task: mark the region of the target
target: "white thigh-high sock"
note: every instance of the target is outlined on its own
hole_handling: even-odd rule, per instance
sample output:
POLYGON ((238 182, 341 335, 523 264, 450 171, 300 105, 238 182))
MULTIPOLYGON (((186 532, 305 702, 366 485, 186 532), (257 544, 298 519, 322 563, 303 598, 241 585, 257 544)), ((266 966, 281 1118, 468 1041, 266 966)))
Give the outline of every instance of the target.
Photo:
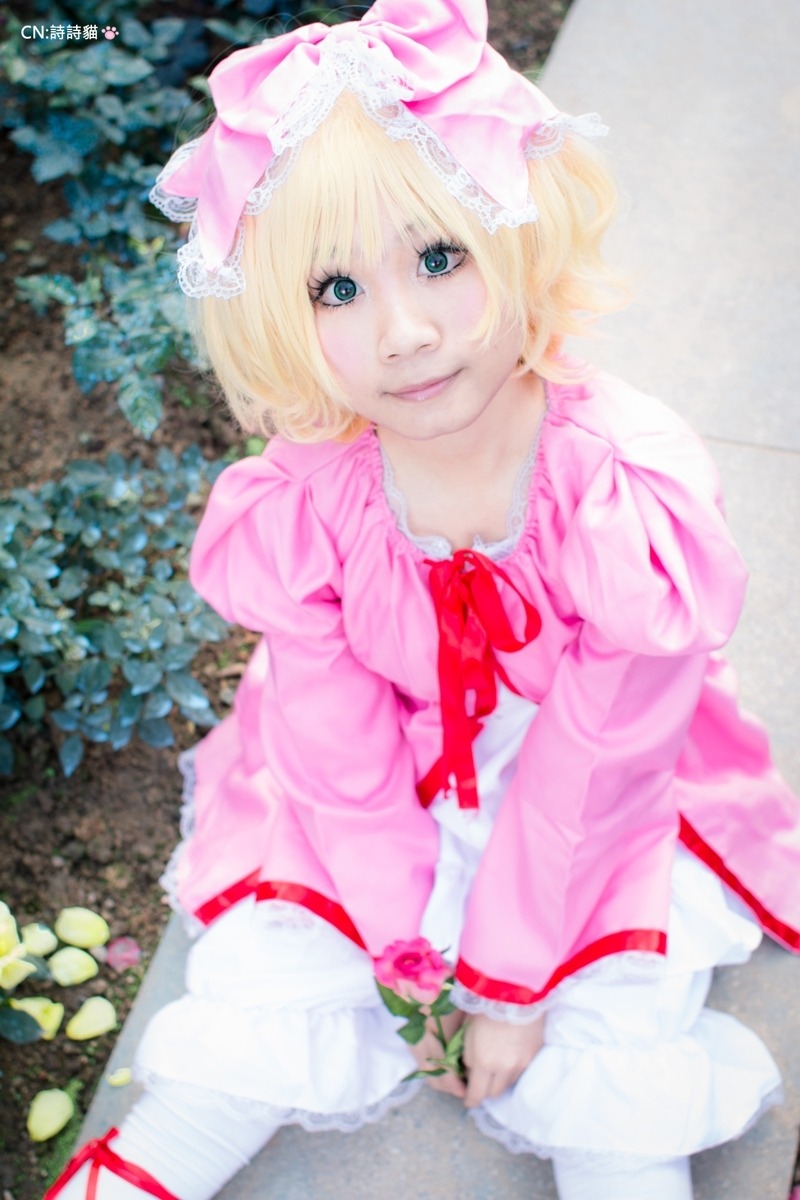
MULTIPOLYGON (((179 1200, 209 1200, 263 1147, 279 1126, 269 1123, 262 1117, 234 1115, 213 1107, 162 1099, 158 1094, 145 1093, 121 1125, 119 1136, 111 1141, 110 1148, 122 1158, 144 1169, 179 1200)), ((97 1200, 142 1200, 143 1192, 102 1167, 98 1179, 97 1200)), ((88 1164, 67 1184, 59 1196, 59 1200, 85 1200, 88 1164)))
POLYGON ((692 1200, 693 1195, 689 1162, 688 1157, 660 1161, 645 1162, 634 1170, 626 1165, 618 1170, 611 1166, 601 1166, 588 1155, 582 1161, 576 1153, 562 1156, 553 1154, 553 1164, 559 1200, 692 1200))

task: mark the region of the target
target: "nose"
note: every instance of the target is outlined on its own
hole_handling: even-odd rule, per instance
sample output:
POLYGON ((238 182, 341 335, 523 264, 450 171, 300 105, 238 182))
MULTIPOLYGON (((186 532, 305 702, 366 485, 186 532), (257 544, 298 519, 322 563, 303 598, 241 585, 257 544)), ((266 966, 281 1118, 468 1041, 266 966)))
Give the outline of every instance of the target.
POLYGON ((420 288, 399 281, 383 294, 379 308, 379 326, 378 349, 382 360, 386 362, 412 356, 418 352, 438 347, 441 341, 440 327, 429 299, 422 294, 420 288))

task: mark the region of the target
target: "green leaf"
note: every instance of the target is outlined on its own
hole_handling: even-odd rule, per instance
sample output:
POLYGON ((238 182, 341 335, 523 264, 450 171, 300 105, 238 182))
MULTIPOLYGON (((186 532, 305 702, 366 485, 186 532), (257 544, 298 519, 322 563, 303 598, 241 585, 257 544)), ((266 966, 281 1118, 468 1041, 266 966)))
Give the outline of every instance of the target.
POLYGON ((109 663, 100 659, 93 659, 84 663, 78 673, 76 684, 78 691, 88 695, 95 695, 106 690, 112 678, 112 669, 109 663))
POLYGON ((184 709, 193 710, 204 710, 210 706, 207 694, 200 684, 187 671, 173 671, 166 674, 164 678, 164 685, 171 698, 184 709))
POLYGON ((449 989, 442 992, 430 1007, 431 1015, 441 1016, 454 1012, 456 1007, 449 998, 449 989))
MULTIPOLYGON (((142 713, 143 702, 140 696, 134 694, 131 689, 125 689, 120 695, 118 703, 118 718, 122 727, 132 727, 139 719, 142 713)), ((147 714, 151 715, 166 715, 164 714, 147 714)))
POLYGON ((171 728, 165 719, 152 719, 150 720, 142 720, 137 727, 140 736, 145 743, 155 748, 165 748, 174 744, 174 738, 171 728))
POLYGON ((10 703, 4 703, 0 704, 0 731, 6 731, 11 729, 19 720, 21 713, 21 708, 18 702, 15 701, 10 703))
POLYGON ((80 722, 78 713, 63 709, 59 709, 51 712, 51 718, 58 728, 65 732, 72 733, 77 731, 80 722))
POLYGON ((417 1012, 408 1022, 397 1030, 398 1035, 409 1044, 416 1044, 421 1040, 425 1033, 426 1029, 426 1018, 421 1012, 417 1012))
POLYGON ((140 662, 134 659, 127 659, 122 666, 122 670, 125 677, 131 685, 131 691, 134 696, 145 694, 153 690, 161 681, 163 673, 161 667, 153 662, 140 662))
POLYGON ((191 635, 202 641, 219 641, 227 635, 229 627, 224 620, 211 610, 206 608, 198 614, 190 619, 188 627, 191 635))
POLYGON ((36 725, 42 721, 46 711, 46 704, 43 696, 35 696, 23 703, 22 711, 27 720, 36 725))
POLYGON ((42 664, 34 659, 30 659, 23 668, 23 678, 32 697, 35 696, 37 691, 41 691, 44 685, 44 679, 47 678, 42 664))
POLYGON ((0 1004, 0 1036, 16 1044, 27 1044, 39 1040, 42 1035, 42 1029, 38 1022, 29 1014, 12 1008, 6 1004, 0 1004))
POLYGON ((153 719, 162 718, 168 715, 173 706, 173 702, 167 693, 163 688, 159 687, 149 693, 144 703, 143 715, 145 719, 153 719))
POLYGON ((35 971, 27 976, 26 982, 48 981, 52 979, 52 975, 45 959, 41 957, 30 954, 25 954, 25 961, 32 964, 35 968, 35 971))
POLYGON ((9 776, 13 773, 14 761, 14 751, 11 742, 5 737, 0 734, 0 775, 9 776))
POLYGON ((151 437, 159 425, 163 411, 162 390, 159 382, 137 374, 128 374, 119 386, 118 403, 123 413, 134 426, 147 438, 151 437))
POLYGON ((60 598, 68 601, 78 598, 84 591, 89 574, 82 568, 73 566, 64 570, 59 580, 56 590, 60 598))
POLYGON ((58 218, 44 227, 42 231, 48 238, 59 243, 78 244, 80 240, 80 228, 74 221, 64 218, 58 218))
POLYGON ((419 1006, 417 1002, 404 999, 391 990, 380 983, 376 979, 376 985, 385 1006, 392 1015, 403 1017, 411 1017, 419 1013, 419 1006))
POLYGON ((462 1024, 452 1037, 448 1040, 445 1050, 445 1058, 457 1065, 463 1052, 466 1029, 466 1025, 462 1024))
POLYGON ((66 739, 58 749, 58 756, 65 776, 70 778, 82 760, 84 752, 83 741, 79 735, 75 734, 66 739))
POLYGON ((109 735, 109 741, 112 749, 117 750, 124 748, 129 742, 131 738, 133 730, 131 725, 125 725, 116 717, 110 726, 109 735))
POLYGON ((87 460, 74 460, 67 465, 66 474, 71 481, 82 487, 88 487, 103 483, 106 479, 106 471, 102 464, 87 460))
POLYGON ((101 647, 106 658, 114 661, 122 658, 125 652, 125 644, 120 634, 112 625, 104 624, 101 634, 101 647))
MULTIPOLYGON (((0 649, 0 674, 12 672, 18 668, 20 660, 17 654, 8 647, 4 647, 0 649)), ((16 629, 9 636, 13 637, 16 633, 16 629)))

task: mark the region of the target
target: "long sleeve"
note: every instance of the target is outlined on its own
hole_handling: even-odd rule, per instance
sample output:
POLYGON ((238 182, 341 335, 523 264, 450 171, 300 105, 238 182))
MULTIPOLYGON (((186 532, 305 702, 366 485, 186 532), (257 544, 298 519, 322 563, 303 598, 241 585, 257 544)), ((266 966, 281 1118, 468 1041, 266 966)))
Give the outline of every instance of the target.
POLYGON ((394 686, 356 660, 348 642, 339 596, 341 569, 335 542, 315 508, 310 483, 285 478, 278 464, 266 458, 248 460, 228 469, 219 479, 193 549, 191 578, 200 593, 227 619, 264 633, 268 653, 256 660, 236 702, 244 746, 251 748, 253 777, 268 764, 269 788, 262 787, 265 803, 279 809, 278 821, 297 823, 296 833, 336 890, 331 899, 342 907, 373 955, 391 940, 416 934, 432 882, 439 841, 433 822, 417 803, 413 757, 403 735, 394 686))
POLYGON ((465 987, 492 1000, 531 1005, 573 971, 610 953, 631 950, 663 952, 672 854, 679 824, 673 774, 701 693, 709 651, 725 643, 741 609, 745 572, 719 509, 716 472, 699 443, 675 417, 615 445, 593 429, 571 428, 559 444, 559 426, 545 451, 550 493, 560 512, 548 515, 547 531, 560 531, 550 550, 548 587, 574 636, 565 646, 521 751, 516 774, 503 803, 471 893, 457 977, 465 987), (577 460, 580 471, 564 468, 577 460))

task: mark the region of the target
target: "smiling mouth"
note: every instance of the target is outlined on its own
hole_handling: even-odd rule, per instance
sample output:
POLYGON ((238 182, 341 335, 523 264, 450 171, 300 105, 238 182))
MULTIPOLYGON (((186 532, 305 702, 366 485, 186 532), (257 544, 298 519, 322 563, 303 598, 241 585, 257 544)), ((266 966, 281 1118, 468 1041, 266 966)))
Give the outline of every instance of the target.
POLYGON ((427 381, 402 390, 392 391, 391 395, 401 400, 420 401, 435 397, 443 391, 455 379, 460 371, 456 371, 450 375, 427 381))

